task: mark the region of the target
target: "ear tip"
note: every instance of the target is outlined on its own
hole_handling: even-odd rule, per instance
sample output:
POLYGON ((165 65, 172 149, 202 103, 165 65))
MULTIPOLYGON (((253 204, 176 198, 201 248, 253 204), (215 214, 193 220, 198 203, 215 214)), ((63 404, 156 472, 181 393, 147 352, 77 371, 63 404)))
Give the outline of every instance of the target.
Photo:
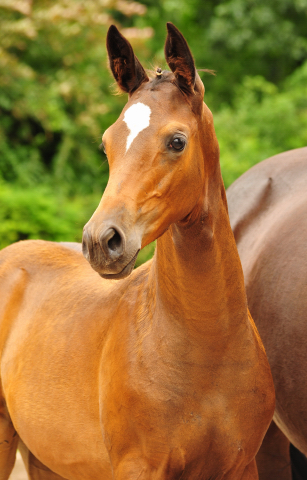
POLYGON ((108 52, 110 52, 114 46, 119 44, 123 42, 124 40, 125 44, 127 41, 122 35, 118 29, 113 23, 109 28, 107 33, 106 40, 106 44, 108 52))
POLYGON ((177 38, 181 40, 185 40, 182 34, 178 28, 172 23, 171 22, 167 22, 167 26, 168 34, 169 37, 177 38))
POLYGON ((171 22, 167 22, 166 24, 168 32, 169 33, 176 31, 177 31, 177 29, 173 23, 171 22))
POLYGON ((119 36, 121 35, 117 27, 113 24, 109 27, 107 34, 107 38, 109 38, 113 36, 119 36))
POLYGON ((108 32, 118 32, 118 31, 117 27, 113 24, 111 24, 108 30, 108 32))

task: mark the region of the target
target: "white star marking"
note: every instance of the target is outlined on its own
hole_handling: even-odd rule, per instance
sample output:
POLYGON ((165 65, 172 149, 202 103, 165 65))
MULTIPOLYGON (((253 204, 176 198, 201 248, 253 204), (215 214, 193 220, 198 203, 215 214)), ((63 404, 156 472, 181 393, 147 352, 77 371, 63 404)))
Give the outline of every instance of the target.
POLYGON ((151 109, 146 105, 142 103, 138 102, 130 107, 124 114, 124 120, 130 132, 127 138, 126 149, 126 153, 131 145, 133 141, 137 136, 140 132, 149 126, 150 122, 151 109))

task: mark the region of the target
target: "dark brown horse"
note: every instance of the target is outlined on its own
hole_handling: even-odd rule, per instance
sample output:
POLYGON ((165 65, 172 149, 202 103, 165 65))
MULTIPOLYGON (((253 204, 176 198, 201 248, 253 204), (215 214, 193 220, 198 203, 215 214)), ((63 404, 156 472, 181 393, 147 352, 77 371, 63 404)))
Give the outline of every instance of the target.
MULTIPOLYGON (((291 480, 289 441, 303 454, 307 455, 307 385, 305 381, 307 369, 307 147, 280 154, 258 164, 237 180, 228 190, 229 213, 243 267, 249 307, 265 346, 272 372, 276 391, 276 408, 273 423, 270 428, 257 458, 260 480, 291 480)), ((303 472, 301 479, 307 479, 306 464, 302 458, 303 472)))
POLYGON ((120 88, 129 94, 129 100, 119 118, 104 134, 103 141, 110 163, 110 179, 98 208, 84 229, 83 251, 90 264, 77 252, 64 246, 40 241, 21 242, 2 251, 0 258, 1 323, 0 346, 1 357, 0 480, 8 480, 19 440, 31 480, 91 480, 95 479, 138 480, 254 480, 258 478, 255 457, 274 412, 274 388, 268 362, 259 336, 248 311, 242 270, 227 211, 226 198, 219 165, 219 151, 211 112, 203 102, 204 87, 196 71, 188 45, 181 33, 169 23, 164 55, 172 72, 158 70, 151 81, 135 56, 131 46, 113 25, 109 30, 107 43, 111 69, 120 88), (134 265, 139 249, 158 238, 154 259, 134 271, 134 265))

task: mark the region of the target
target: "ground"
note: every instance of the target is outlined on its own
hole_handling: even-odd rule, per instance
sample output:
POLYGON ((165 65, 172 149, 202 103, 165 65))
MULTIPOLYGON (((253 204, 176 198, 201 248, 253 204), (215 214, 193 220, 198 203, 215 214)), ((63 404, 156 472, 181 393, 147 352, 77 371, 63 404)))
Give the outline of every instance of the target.
POLYGON ((16 460, 14 468, 10 476, 9 480, 26 480, 28 479, 27 475, 21 456, 19 452, 17 452, 16 460))

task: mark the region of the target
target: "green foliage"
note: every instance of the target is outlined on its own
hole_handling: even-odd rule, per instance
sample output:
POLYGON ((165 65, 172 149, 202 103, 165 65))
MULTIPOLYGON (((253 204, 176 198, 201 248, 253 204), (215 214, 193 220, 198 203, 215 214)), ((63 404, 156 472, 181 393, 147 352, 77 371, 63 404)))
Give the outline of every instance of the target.
POLYGON ((11 243, 25 239, 33 239, 37 238, 56 241, 81 241, 82 231, 84 225, 95 208, 99 200, 97 197, 87 197, 85 201, 82 197, 68 199, 64 196, 59 196, 55 197, 54 191, 46 186, 38 187, 34 189, 24 189, 15 185, 0 183, 0 249, 11 243))
MULTIPOLYGON (((0 246, 25 238, 42 238, 54 240, 80 240, 83 226, 96 208, 108 180, 108 168, 105 156, 98 148, 102 132, 117 119, 127 97, 112 95, 112 79, 107 67, 105 37, 108 26, 115 22, 131 42, 139 59, 148 68, 155 66, 166 67, 163 50, 167 21, 172 21, 185 35, 198 67, 217 70, 216 78, 200 72, 206 87, 205 101, 213 111, 221 152, 222 170, 226 186, 253 164, 271 155, 307 144, 307 0, 190 0, 142 0, 138 2, 127 0, 41 0, 37 2, 0 0, 0 246)), ((153 254, 153 243, 140 252, 138 264, 153 254)))
POLYGON ((208 101, 214 109, 219 110, 222 104, 233 105, 236 89, 245 76, 262 76, 268 81, 280 86, 289 75, 307 59, 307 0, 249 0, 159 0, 142 0, 148 7, 147 15, 136 19, 137 25, 142 26, 149 23, 156 33, 149 41, 149 45, 156 54, 157 63, 164 64, 163 45, 165 34, 165 22, 172 21, 184 34, 193 53, 198 68, 207 68, 215 70, 218 75, 214 78, 200 73, 205 82, 208 101))
MULTIPOLYGON (((103 131, 116 119, 124 103, 124 98, 113 96, 110 91, 111 77, 108 70, 105 43, 105 37, 108 25, 113 19, 106 9, 114 5, 114 0, 89 0, 85 3, 78 0, 51 0, 12 2, 0 0, 0 211, 1 229, 0 246, 25 238, 43 238, 53 240, 80 240, 83 226, 96 208, 108 180, 108 165, 104 154, 98 149, 103 131)), ((145 12, 145 7, 137 3, 131 4, 125 0, 116 3, 118 12, 122 11, 131 16, 145 12)))
MULTIPOLYGON (((0 35, 2 48, 0 81, 1 93, 0 100, 1 116, 0 141, 1 175, 4 180, 30 184, 39 181, 48 181, 50 175, 57 181, 64 183, 68 193, 75 193, 76 188, 82 193, 100 189, 107 183, 107 169, 94 145, 98 146, 101 134, 107 126, 103 117, 109 109, 108 80, 105 75, 106 53, 100 42, 106 31, 106 19, 99 8, 99 3, 71 1, 54 2, 45 0, 34 4, 33 9, 28 1, 28 11, 20 12, 17 7, 2 8, 0 35), (29 178, 25 179, 25 172, 29 172, 29 178)), ((7 6, 7 2, 1 0, 0 5, 7 6)))
POLYGON ((262 77, 246 77, 236 91, 234 107, 226 106, 219 111, 215 117, 215 126, 220 145, 222 170, 225 183, 227 187, 240 175, 253 165, 268 157, 287 150, 307 146, 307 61, 293 75, 289 76, 282 89, 267 81, 262 77))
POLYGON ((227 2, 222 2, 217 7, 208 32, 210 41, 214 43, 214 49, 227 49, 228 57, 226 63, 234 80, 240 81, 240 76, 248 71, 248 75, 263 75, 267 80, 277 83, 283 81, 307 56, 306 20, 307 0, 272 0, 268 2, 261 0, 232 0, 227 2), (230 62, 235 66, 235 71, 231 67, 230 62))

